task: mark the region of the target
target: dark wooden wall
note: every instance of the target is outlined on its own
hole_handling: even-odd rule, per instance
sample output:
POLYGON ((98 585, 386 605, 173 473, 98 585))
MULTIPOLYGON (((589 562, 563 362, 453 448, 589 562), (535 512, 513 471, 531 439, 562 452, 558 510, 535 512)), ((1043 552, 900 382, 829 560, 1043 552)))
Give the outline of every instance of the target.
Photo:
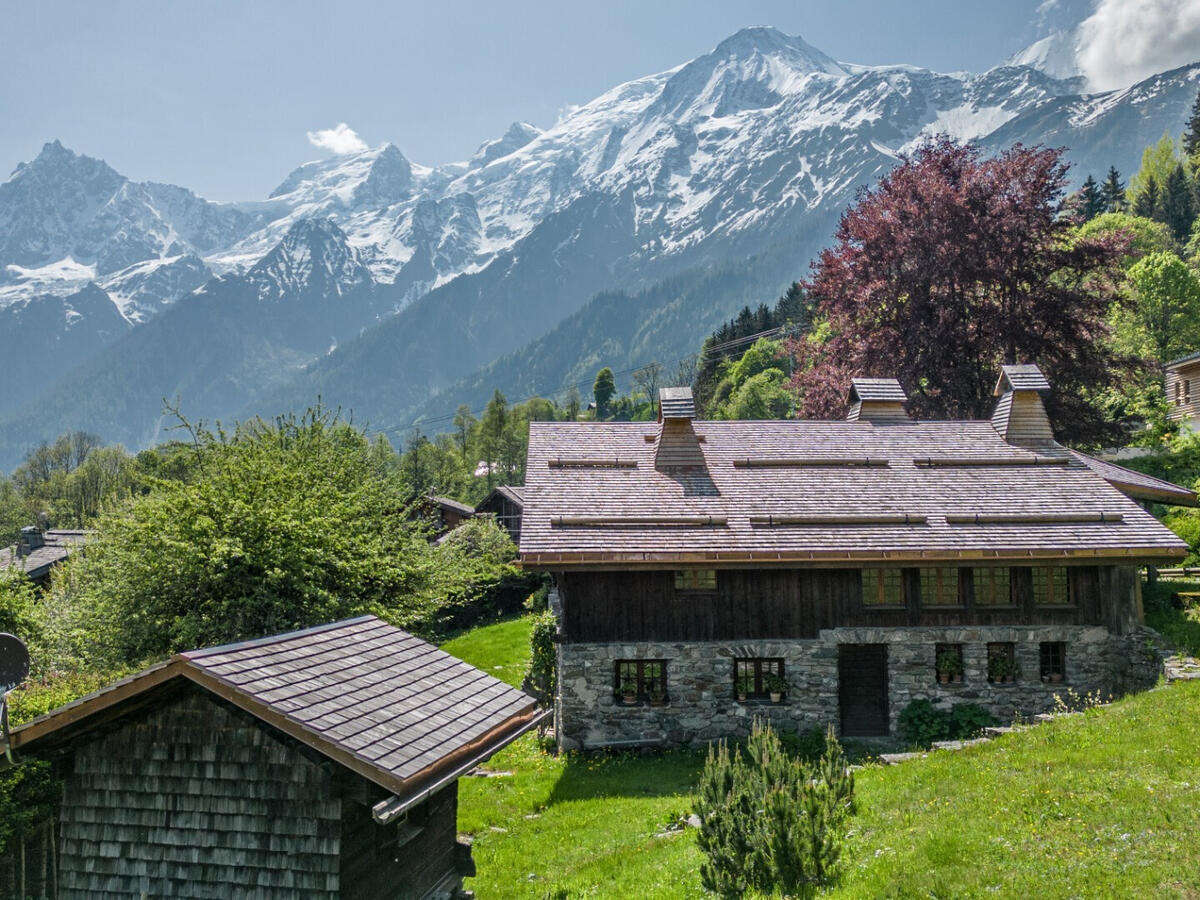
POLYGON ((370 805, 384 798, 383 793, 365 803, 346 803, 342 823, 342 860, 341 879, 343 900, 376 900, 384 897, 402 900, 418 899, 456 868, 457 846, 457 781, 408 812, 404 820, 385 826, 378 825, 371 816, 370 805))
POLYGON ((969 594, 961 607, 930 607, 921 605, 918 569, 904 569, 906 603, 903 608, 873 609, 862 604, 860 571, 852 569, 744 569, 719 571, 716 592, 676 591, 673 571, 599 572, 560 573, 557 579, 564 612, 564 639, 569 642, 645 641, 698 641, 783 638, 815 639, 821 629, 835 627, 1048 624, 1097 624, 1121 631, 1129 579, 1118 574, 1134 572, 1127 567, 1069 567, 1072 603, 1061 607, 1035 606, 1029 575, 1013 568, 1015 606, 981 608, 969 594))
POLYGON ((108 733, 79 740, 66 771, 61 821, 60 898, 212 897, 253 886, 252 896, 263 898, 337 898, 341 805, 330 770, 233 707, 192 686, 170 694, 155 705, 124 718, 108 733))

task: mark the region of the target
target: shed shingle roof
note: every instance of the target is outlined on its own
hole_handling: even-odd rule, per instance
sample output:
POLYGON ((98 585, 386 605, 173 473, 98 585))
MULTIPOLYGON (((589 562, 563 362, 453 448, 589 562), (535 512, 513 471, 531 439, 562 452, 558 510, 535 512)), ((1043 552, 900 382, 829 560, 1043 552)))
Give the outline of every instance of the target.
POLYGON ((1131 497, 1174 505, 1193 506, 1199 505, 1196 493, 1171 482, 1138 472, 1108 461, 1099 459, 1077 451, 1072 451, 1073 455, 1116 488, 1131 497))
POLYGON ((853 378, 849 395, 852 401, 858 400, 869 402, 893 402, 904 403, 908 400, 905 393, 897 378, 853 378))
POLYGON ((655 469, 655 427, 645 423, 531 423, 520 551, 523 564, 532 568, 730 563, 828 564, 835 560, 1065 557, 1069 556, 1175 560, 1185 553, 1185 544, 1066 449, 1055 445, 1035 452, 1006 443, 988 421, 908 422, 880 427, 867 422, 769 421, 739 422, 697 421, 695 447, 704 465, 655 469), (574 456, 622 458, 634 465, 617 468, 550 466, 549 460, 574 456), (638 517, 677 518, 675 524, 637 522, 638 517), (1047 514, 1067 514, 1068 521, 1035 521, 1047 514), (881 520, 865 524, 864 514, 881 520), (1003 515, 1020 521, 996 522, 1003 515))
POLYGON ((660 414, 663 419, 690 419, 695 417, 696 413, 695 404, 691 388, 686 387, 671 387, 661 388, 659 392, 660 414))
POLYGON ((78 547, 83 545, 91 534, 84 530, 68 530, 59 529, 42 532, 43 545, 23 556, 19 556, 16 545, 0 548, 0 570, 15 565, 30 578, 36 579, 45 576, 54 565, 62 562, 78 547))
POLYGON ((1036 364, 1015 364, 1001 366, 1001 374, 994 393, 997 397, 1008 390, 1021 390, 1044 391, 1050 390, 1050 385, 1048 380, 1036 364))
POLYGON ((119 709, 124 702, 174 677, 188 678, 397 795, 419 791, 447 768, 484 758, 537 723, 540 717, 533 698, 486 673, 371 615, 272 637, 183 653, 166 662, 26 723, 12 732, 12 747, 18 748, 72 736, 94 716, 119 709))

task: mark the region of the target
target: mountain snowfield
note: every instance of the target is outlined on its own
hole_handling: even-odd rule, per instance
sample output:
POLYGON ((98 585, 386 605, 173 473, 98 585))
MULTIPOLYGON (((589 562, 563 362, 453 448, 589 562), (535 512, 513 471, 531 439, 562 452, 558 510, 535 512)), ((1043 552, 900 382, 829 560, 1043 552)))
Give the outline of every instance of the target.
MULTIPOLYGON (((202 413, 229 416, 307 405, 318 394, 396 432, 404 429, 416 411, 455 403, 454 384, 566 322, 601 291, 643 291, 663 279, 767 256, 779 286, 800 275, 857 189, 870 183, 928 136, 943 133, 995 150, 1019 142, 1066 146, 1078 180, 1114 165, 1128 175, 1135 169, 1143 146, 1167 131, 1179 131, 1200 83, 1200 65, 1167 72, 1120 91, 1088 96, 1067 60, 1066 38, 1052 36, 988 72, 943 74, 912 66, 866 66, 836 61, 799 38, 758 26, 737 32, 709 53, 676 68, 623 84, 566 113, 548 130, 519 122, 464 162, 430 167, 411 162, 392 144, 299 166, 264 200, 224 204, 207 201, 182 188, 134 181, 53 141, 0 186, 0 313, 92 290, 77 317, 21 315, 19 327, 91 333, 89 358, 59 359, 43 374, 44 390, 0 427, 0 468, 63 427, 85 427, 137 447, 156 437, 163 397, 178 395, 187 411, 193 399, 180 389, 196 379, 174 364, 169 379, 156 362, 170 355, 154 342, 180 339, 171 316, 219 315, 223 329, 261 321, 264 301, 308 323, 268 354, 280 364, 268 370, 224 357, 235 369, 253 372, 202 413), (115 373, 126 372, 145 401, 116 412, 86 388, 89 381, 121 391, 115 373), (95 311, 96 291, 108 296, 125 329, 95 311), (193 301, 216 293, 226 298, 219 308, 193 301)), ((682 339, 700 339, 700 323, 737 311, 716 297, 682 339)), ((548 372, 543 394, 560 388, 548 372)))

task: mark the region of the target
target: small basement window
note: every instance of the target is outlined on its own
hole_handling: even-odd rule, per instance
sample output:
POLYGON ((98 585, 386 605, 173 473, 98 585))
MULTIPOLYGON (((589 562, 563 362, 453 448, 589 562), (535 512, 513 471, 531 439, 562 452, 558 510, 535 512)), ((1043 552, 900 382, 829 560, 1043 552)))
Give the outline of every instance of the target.
POLYGON ((937 643, 935 647, 935 674, 938 682, 944 684, 953 683, 957 684, 962 683, 964 674, 963 644, 937 643))
POLYGON ((692 569, 688 570, 679 570, 675 572, 674 584, 677 591, 698 591, 715 592, 717 588, 717 574, 715 569, 692 569))
POLYGON ((974 603, 979 606, 1008 606, 1014 604, 1010 569, 1002 567, 996 568, 974 568, 973 573, 974 603))
POLYGON ((1067 605, 1071 603, 1069 579, 1066 567, 1035 567, 1032 572, 1033 580, 1033 594, 1035 603, 1039 605, 1067 605))
POLYGON ((1015 645, 1010 642, 995 642, 987 644, 988 672, 988 681, 994 684, 1015 682, 1019 672, 1015 656, 1015 645))
POLYGON ((861 571, 863 604, 868 607, 890 607, 903 608, 905 604, 901 569, 868 568, 861 571))
MULTIPOLYGON (((734 681, 735 693, 739 701, 768 699, 772 688, 774 679, 784 680, 784 663, 782 658, 734 658, 734 681)), ((786 693, 786 691, 777 691, 777 693, 786 693)))
POLYGON ((922 569, 920 574, 921 586, 921 602, 923 606, 957 606, 961 605, 959 586, 959 573, 957 568, 949 567, 922 569))
POLYGON ((1040 647, 1040 674, 1042 682, 1060 682, 1064 679, 1066 670, 1065 665, 1065 657, 1066 645, 1062 642, 1041 642, 1040 647))
POLYGON ((655 704, 667 702, 667 662, 661 658, 654 660, 617 660, 614 666, 614 693, 618 700, 627 705, 634 705, 644 702, 655 704))

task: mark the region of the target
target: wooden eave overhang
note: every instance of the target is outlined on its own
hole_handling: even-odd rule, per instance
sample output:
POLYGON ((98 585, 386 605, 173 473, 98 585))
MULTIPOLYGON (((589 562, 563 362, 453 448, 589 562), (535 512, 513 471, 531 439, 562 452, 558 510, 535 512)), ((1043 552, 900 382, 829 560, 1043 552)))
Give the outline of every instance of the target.
POLYGON ((1027 565, 1034 561, 1054 561, 1082 565, 1102 563, 1117 564, 1155 564, 1182 560, 1188 553, 1186 547, 1054 549, 1002 548, 982 549, 899 551, 742 551, 662 552, 543 552, 523 553, 519 561, 521 568, 533 571, 656 569, 671 567, 710 567, 717 565, 728 568, 806 568, 855 567, 881 564, 909 566, 925 563, 978 561, 996 565, 1004 563, 1027 565))
POLYGON ((401 802, 425 792, 429 785, 445 783, 447 771, 456 771, 469 761, 464 771, 477 764, 539 724, 551 711, 539 710, 532 696, 528 706, 477 739, 455 749, 437 761, 407 778, 400 778, 357 753, 334 742, 198 666, 184 655, 176 655, 170 659, 49 712, 13 729, 10 734, 9 748, 16 751, 41 747, 59 747, 138 708, 148 693, 176 679, 183 679, 196 684, 358 775, 393 793, 401 802))

